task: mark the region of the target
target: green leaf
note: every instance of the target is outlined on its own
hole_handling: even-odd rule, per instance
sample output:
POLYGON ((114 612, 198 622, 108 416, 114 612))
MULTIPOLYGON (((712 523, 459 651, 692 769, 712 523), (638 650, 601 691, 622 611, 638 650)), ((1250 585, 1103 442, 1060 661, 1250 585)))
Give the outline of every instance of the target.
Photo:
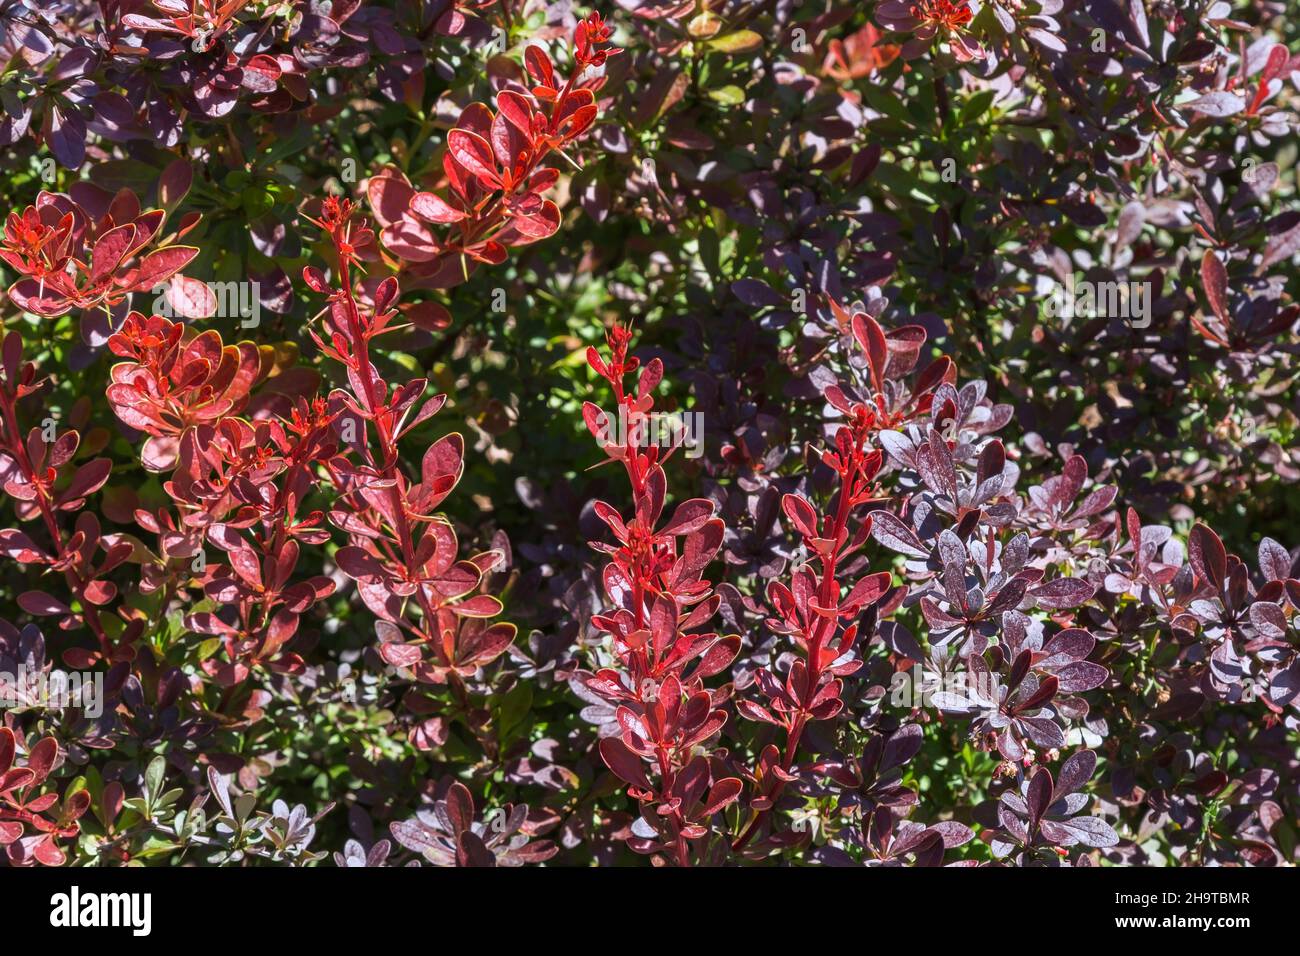
POLYGON ((763 44, 761 35, 751 30, 740 30, 735 32, 714 38, 707 42, 708 47, 714 50, 731 54, 737 54, 751 51, 758 48, 763 44))
POLYGON ((532 706, 533 700, 532 684, 521 682, 501 699, 498 709, 497 723, 498 729, 498 739, 504 742, 510 739, 512 732, 527 715, 532 706))
POLYGON ((971 123, 983 115, 991 106, 996 94, 995 90, 981 90, 973 95, 963 104, 959 114, 960 121, 963 125, 971 123))
POLYGON ((234 801, 233 807, 237 821, 242 825, 252 812, 256 804, 256 796, 250 793, 245 793, 238 796, 234 801))
POLYGON ((709 91, 709 97, 713 100, 723 105, 733 106, 742 104, 746 98, 743 91, 740 87, 733 85, 728 85, 723 87, 709 91))
POLYGON ((148 804, 152 805, 161 791, 164 779, 166 762, 164 756, 158 755, 150 762, 145 772, 145 799, 148 804))

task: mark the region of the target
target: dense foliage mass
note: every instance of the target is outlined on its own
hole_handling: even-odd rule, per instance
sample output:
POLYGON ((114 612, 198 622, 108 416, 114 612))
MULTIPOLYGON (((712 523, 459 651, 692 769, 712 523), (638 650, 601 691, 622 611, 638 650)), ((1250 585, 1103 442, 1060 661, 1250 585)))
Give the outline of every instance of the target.
POLYGON ((620 0, 599 12, 531 0, 0 0, 0 155, 5 173, 0 366, 0 856, 7 865, 1164 865, 1294 865, 1300 804, 1300 305, 1296 138, 1300 37, 1284 3, 1211 0, 620 0))

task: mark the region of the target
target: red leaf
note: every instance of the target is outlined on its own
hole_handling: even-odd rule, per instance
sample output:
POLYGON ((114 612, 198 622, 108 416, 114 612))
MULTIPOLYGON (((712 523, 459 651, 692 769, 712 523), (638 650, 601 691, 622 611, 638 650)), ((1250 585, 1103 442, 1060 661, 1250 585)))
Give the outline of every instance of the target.
POLYGON ((8 772, 12 765, 16 750, 16 739, 13 730, 7 727, 0 727, 0 777, 8 772))
POLYGON ((515 128, 526 135, 531 134, 533 109, 531 105, 525 97, 511 90, 502 90, 497 95, 497 103, 499 114, 512 124, 515 128))
POLYGON ((856 613, 858 609, 876 603, 889 589, 893 580, 890 572, 885 571, 869 575, 857 582, 842 602, 842 608, 847 613, 856 613))
POLYGON ((235 573, 250 586, 256 589, 261 587, 262 583, 261 566, 256 554, 250 548, 240 548, 230 552, 229 558, 231 566, 235 573))
POLYGON ((1193 569, 1201 579, 1212 585, 1216 590, 1220 590, 1227 576, 1227 561, 1225 548, 1217 534, 1204 525, 1196 524, 1189 534, 1189 561, 1193 569))
POLYGON ((1034 772, 1030 779, 1026 801, 1032 826, 1036 824, 1046 812, 1051 800, 1053 789, 1053 783, 1051 775, 1047 768, 1039 766, 1034 772))
POLYGON ((710 499, 694 498, 681 503, 677 507, 668 523, 657 533, 661 535, 681 535, 693 532, 702 527, 708 519, 713 516, 715 505, 710 499))
POLYGON ((457 837, 470 829, 474 821, 474 803, 468 788, 459 782, 455 782, 449 789, 445 801, 446 816, 451 826, 452 831, 457 837))
POLYGON ((539 84, 552 90, 556 89, 556 82, 553 67, 550 59, 546 52, 538 45, 528 45, 525 50, 524 59, 526 68, 530 76, 539 84))
POLYGON ((406 644, 395 642, 379 644, 379 655, 389 664, 395 667, 408 669, 414 667, 422 658, 421 644, 406 644))
POLYGON ((69 487, 58 498, 61 506, 68 506, 99 490, 109 478, 112 468, 112 461, 107 458, 99 458, 82 465, 74 475, 69 487))
POLYGON ((742 782, 737 778, 732 777, 718 781, 711 789, 704 803, 704 814, 710 816, 719 812, 738 798, 742 790, 742 782))
POLYGON ((134 285, 136 289, 152 289, 162 285, 197 256, 199 251, 196 247, 184 246, 172 246, 149 253, 142 259, 135 277, 134 285))
POLYGON ((34 774, 32 785, 37 786, 44 781, 53 767, 59 754, 59 745, 54 737, 45 737, 30 750, 27 761, 26 768, 34 774))
POLYGON ((25 533, 16 529, 1 529, 0 534, 0 552, 20 563, 49 562, 49 556, 25 533))
POLYGON ((88 582, 83 593, 85 598, 91 603, 98 606, 106 605, 114 599, 118 593, 116 585, 110 581, 100 580, 88 582))
POLYGON ((452 316, 448 309, 439 303, 431 301, 426 301, 403 305, 400 309, 403 315, 416 327, 429 332, 440 332, 451 326, 452 316))
POLYGON ((511 223, 515 230, 528 241, 536 241, 548 238, 558 230, 561 218, 558 207, 552 200, 544 200, 536 211, 528 213, 518 213, 512 218, 511 223))
POLYGON ((43 865, 52 867, 61 866, 65 861, 64 853, 59 848, 55 842, 53 836, 47 835, 34 845, 33 854, 38 862, 43 865))
POLYGON ((794 526, 805 538, 815 538, 817 534, 817 515, 812 506, 802 497, 796 494, 787 494, 783 496, 782 505, 783 510, 794 526))
POLYGON ((168 210, 174 209, 189 191, 193 178, 193 168, 187 160, 178 157, 163 170, 158 183, 158 202, 168 210))
POLYGON ((477 595, 470 599, 454 605, 453 610, 458 616, 477 618, 490 618, 498 615, 503 611, 503 606, 499 599, 490 595, 477 595))
POLYGON ((599 748, 602 758, 609 769, 628 784, 644 789, 652 789, 641 760, 622 740, 615 737, 606 737, 600 741, 599 748))
POLYGON ((502 182, 497 174, 491 147, 483 137, 464 129, 454 129, 449 132, 447 140, 448 150, 453 159, 472 174, 476 176, 483 185, 489 188, 500 188, 502 182))
POLYGON ((90 278, 93 283, 98 283, 115 271, 131 248, 136 232, 134 224, 127 223, 110 230, 97 240, 93 248, 90 278))
POLYGON ((387 166, 369 180, 367 184, 367 195, 375 221, 383 228, 403 218, 410 204, 414 191, 404 174, 393 166, 387 166))
POLYGON ((17 602, 22 609, 35 616, 61 616, 71 614, 71 610, 68 606, 51 595, 40 591, 28 591, 18 595, 17 602))
POLYGON ((418 192, 412 198, 410 206, 411 212, 420 218, 428 222, 443 224, 457 222, 466 218, 466 214, 450 205, 446 200, 432 192, 418 192))
POLYGON ((452 433, 438 440, 426 452, 422 461, 421 471, 424 484, 431 487, 439 478, 454 477, 458 480, 463 469, 464 443, 462 436, 458 433, 452 433))
POLYGON ((1231 316, 1228 307, 1227 275, 1224 266, 1212 250, 1207 250, 1201 262, 1201 275, 1207 299, 1214 314, 1222 321, 1227 322, 1231 316))
POLYGON ((216 314, 217 300, 212 290, 205 282, 180 275, 175 275, 170 278, 165 294, 166 301, 177 316, 192 319, 209 318, 216 314))

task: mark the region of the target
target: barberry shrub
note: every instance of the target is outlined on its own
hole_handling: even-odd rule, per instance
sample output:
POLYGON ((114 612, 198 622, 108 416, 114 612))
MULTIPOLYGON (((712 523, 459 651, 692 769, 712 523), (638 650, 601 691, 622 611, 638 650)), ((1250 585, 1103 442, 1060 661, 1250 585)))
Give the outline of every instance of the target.
POLYGON ((6 214, 0 250, 0 865, 674 866, 771 865, 906 866, 1295 865, 1300 812, 1300 448, 1297 443, 1300 224, 1294 151, 1300 36, 1279 5, 1210 2, 671 4, 588 11, 529 2, 17 2, 0 2, 0 149, 6 214))

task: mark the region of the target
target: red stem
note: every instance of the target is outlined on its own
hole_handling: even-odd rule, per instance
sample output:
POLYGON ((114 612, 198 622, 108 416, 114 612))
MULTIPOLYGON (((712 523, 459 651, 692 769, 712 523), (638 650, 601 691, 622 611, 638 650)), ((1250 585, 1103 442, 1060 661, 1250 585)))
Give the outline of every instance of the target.
MULTIPOLYGON (((37 502, 45 524, 55 546, 58 559, 62 560, 65 555, 65 544, 55 516, 52 504, 42 483, 38 481, 36 471, 29 457, 18 425, 14 397, 6 390, 0 389, 0 403, 3 407, 4 424, 8 433, 8 443, 26 478, 37 491, 37 502)), ((85 599, 84 593, 90 579, 82 577, 74 567, 70 566, 65 570, 65 576, 71 589, 82 607, 82 616, 100 643, 101 651, 107 658, 113 649, 99 619, 97 611, 91 603, 85 599)))
MULTIPOLYGON (((340 263, 340 281, 347 305, 347 316, 360 378, 378 435, 383 457, 382 474, 387 481, 390 505, 395 517, 397 534, 405 569, 412 574, 415 550, 411 530, 407 519, 405 501, 405 480, 398 465, 399 457, 397 445, 392 435, 386 408, 381 412, 376 395, 376 384, 372 379, 373 369, 369 359, 368 340, 353 293, 350 276, 350 254, 343 251, 336 236, 335 243, 340 263)), ((415 596, 424 616, 426 628, 434 628, 436 617, 424 588, 416 587, 415 596)))
MULTIPOLYGON (((861 459, 861 451, 864 434, 858 433, 856 437, 849 469, 841 477, 840 497, 829 540, 833 543, 831 552, 823 565, 823 572, 819 590, 821 603, 826 607, 837 596, 839 587, 835 576, 842 545, 841 538, 846 530, 855 490, 854 486, 861 459)), ((787 743, 783 760, 783 770, 788 773, 794 761, 802 735, 808 722, 807 705, 818 688, 821 674, 820 653, 824 638, 833 634, 836 626, 835 618, 818 618, 809 637, 806 649, 808 673, 804 700, 800 701, 801 708, 788 730, 787 743)), ((733 852, 743 848, 753 837, 770 812, 770 808, 756 813, 732 845, 733 852)), ((784 789, 785 781, 777 778, 771 788, 771 794, 765 794, 774 806, 784 789)))

